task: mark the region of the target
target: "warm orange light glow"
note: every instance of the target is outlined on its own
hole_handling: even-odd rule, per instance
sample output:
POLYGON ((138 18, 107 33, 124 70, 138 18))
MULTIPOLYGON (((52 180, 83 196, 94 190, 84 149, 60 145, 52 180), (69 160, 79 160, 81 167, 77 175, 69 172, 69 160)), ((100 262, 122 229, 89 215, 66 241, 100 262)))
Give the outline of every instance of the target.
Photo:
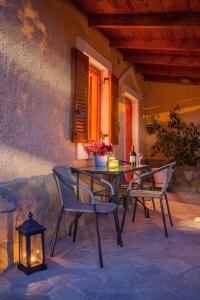
POLYGON ((119 166, 119 160, 114 160, 116 159, 109 161, 109 168, 112 168, 110 169, 114 168, 118 168, 119 166))
POLYGON ((34 256, 31 257, 31 261, 33 264, 36 260, 36 257, 34 256))
POLYGON ((126 122, 126 160, 129 161, 129 153, 131 152, 132 140, 132 105, 130 100, 126 98, 125 102, 125 106, 126 122))
POLYGON ((89 91, 88 112, 88 121, 89 119, 88 126, 88 133, 89 141, 94 141, 99 139, 100 129, 100 72, 92 67, 90 67, 89 72, 89 91))
POLYGON ((1 6, 5 5, 6 1, 4 0, 0 0, 0 6, 1 6))
MULTIPOLYGON (((180 109, 180 114, 185 114, 193 112, 200 110, 200 105, 196 105, 192 106, 186 107, 180 109)), ((169 117, 169 111, 165 111, 167 112, 163 112, 159 113, 160 120, 163 122, 167 122, 169 117)), ((151 118, 151 115, 147 115, 146 117, 148 121, 148 118, 151 118)))
POLYGON ((18 14, 18 18, 21 22, 21 29, 22 33, 30 39, 31 38, 33 38, 33 36, 35 33, 39 33, 40 37, 38 44, 39 48, 43 51, 46 50, 47 42, 47 33, 45 25, 41 22, 39 16, 37 12, 33 9, 30 1, 28 1, 28 2, 24 8, 22 9, 24 10, 19 10, 18 14))

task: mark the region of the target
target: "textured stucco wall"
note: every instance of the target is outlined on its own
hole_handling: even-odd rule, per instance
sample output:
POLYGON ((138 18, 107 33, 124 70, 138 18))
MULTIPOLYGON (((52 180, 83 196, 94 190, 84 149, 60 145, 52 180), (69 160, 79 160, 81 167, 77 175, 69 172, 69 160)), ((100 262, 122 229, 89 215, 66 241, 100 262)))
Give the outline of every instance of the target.
MULTIPOLYGON (((200 123, 200 86, 194 85, 174 84, 166 83, 150 82, 146 82, 144 91, 145 103, 145 108, 143 117, 146 117, 148 122, 150 114, 159 114, 163 122, 167 121, 169 112, 172 109, 178 104, 181 108, 181 117, 187 122, 200 123)), ((146 132, 145 136, 146 152, 146 157, 150 157, 151 147, 155 140, 155 136, 149 136, 146 132)), ((163 157, 159 155, 156 157, 160 158, 163 157)))
POLYGON ((81 165, 86 162, 75 160, 75 145, 70 142, 70 49, 76 45, 76 37, 79 36, 112 62, 113 72, 118 78, 128 67, 128 63, 123 62, 122 55, 117 51, 110 48, 108 40, 99 32, 95 29, 88 27, 86 18, 69 3, 61 0, 2 0, 0 4, 0 83, 0 181, 5 181, 20 177, 25 177, 35 175, 41 175, 50 173, 53 164, 58 163, 81 165))

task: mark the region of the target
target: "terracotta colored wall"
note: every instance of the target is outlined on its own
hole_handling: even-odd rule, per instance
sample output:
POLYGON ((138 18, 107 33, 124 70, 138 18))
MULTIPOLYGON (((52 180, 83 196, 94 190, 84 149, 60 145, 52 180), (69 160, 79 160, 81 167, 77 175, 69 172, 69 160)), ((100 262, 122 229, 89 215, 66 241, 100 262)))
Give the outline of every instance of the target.
POLYGON ((83 164, 84 162, 75 160, 75 146, 70 141, 70 80, 71 48, 76 46, 76 37, 79 36, 113 63, 113 73, 118 77, 128 68, 128 64, 124 62, 118 51, 110 48, 108 40, 97 30, 88 27, 86 18, 66 1, 58 0, 11 0, 2 0, 0 4, 0 54, 1 58, 0 87, 0 181, 4 181, 19 177, 47 174, 51 172, 52 165, 57 163, 72 164, 83 164))
MULTIPOLYGON (((147 117, 153 113, 159 113, 162 120, 166 121, 168 117, 169 110, 173 109, 177 104, 181 107, 181 115, 186 122, 190 122, 199 123, 200 121, 200 86, 191 85, 175 84, 164 83, 146 82, 144 95, 145 99, 145 110, 146 112, 143 117, 147 117)), ((151 147, 154 141, 155 140, 153 136, 149 136, 146 132, 145 137, 146 151, 146 155, 148 158, 151 152, 151 147)))

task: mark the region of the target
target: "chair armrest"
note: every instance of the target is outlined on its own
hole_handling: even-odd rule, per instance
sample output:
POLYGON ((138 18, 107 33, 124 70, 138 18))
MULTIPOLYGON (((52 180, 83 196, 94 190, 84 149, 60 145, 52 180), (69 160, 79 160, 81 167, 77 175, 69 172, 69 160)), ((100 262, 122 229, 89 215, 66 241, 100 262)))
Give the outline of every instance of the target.
POLYGON ((100 182, 103 184, 108 186, 109 187, 111 191, 111 195, 114 196, 114 189, 111 183, 104 179, 89 173, 85 171, 80 170, 75 168, 71 168, 72 172, 73 174, 73 172, 82 174, 86 175, 91 178, 100 182))
POLYGON ((136 183, 139 185, 140 183, 139 179, 140 180, 139 176, 137 179, 132 178, 134 179, 130 180, 128 187, 128 191, 130 191, 132 187, 133 184, 136 183))
POLYGON ((59 178, 59 180, 61 180, 63 184, 67 185, 66 184, 68 183, 72 185, 74 185, 87 192, 88 192, 89 196, 90 194, 91 202, 92 204, 96 204, 96 202, 94 194, 88 187, 78 183, 75 181, 68 178, 64 176, 60 177, 59 174, 58 175, 56 171, 53 172, 55 173, 54 176, 58 176, 59 178))

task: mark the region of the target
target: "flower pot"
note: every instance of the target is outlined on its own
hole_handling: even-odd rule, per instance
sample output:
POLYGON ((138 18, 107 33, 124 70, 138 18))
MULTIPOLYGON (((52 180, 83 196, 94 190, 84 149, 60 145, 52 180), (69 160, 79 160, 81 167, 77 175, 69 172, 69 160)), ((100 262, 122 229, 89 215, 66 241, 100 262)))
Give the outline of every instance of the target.
POLYGON ((108 155, 103 155, 105 156, 95 156, 95 166, 98 167, 106 167, 108 158, 108 155))
MULTIPOLYGON (((166 170, 163 170, 163 171, 153 174, 154 181, 155 185, 155 187, 160 188, 162 187, 166 172, 166 170)), ((158 168, 152 168, 152 171, 156 170, 158 168)))

